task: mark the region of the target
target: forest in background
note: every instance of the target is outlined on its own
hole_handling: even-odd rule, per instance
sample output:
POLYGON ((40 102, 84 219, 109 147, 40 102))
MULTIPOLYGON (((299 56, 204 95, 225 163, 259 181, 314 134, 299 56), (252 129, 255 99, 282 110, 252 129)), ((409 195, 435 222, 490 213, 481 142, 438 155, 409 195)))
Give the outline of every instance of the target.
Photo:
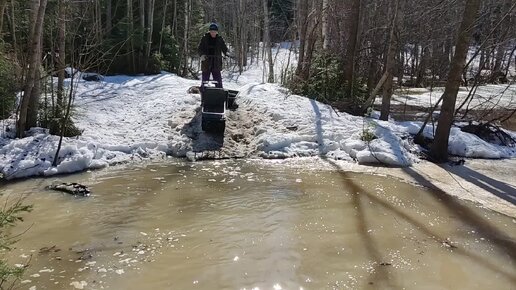
MULTIPOLYGON (((236 0, 224 1, 200 0, 0 0, 1 55, 0 60, 0 111, 2 120, 16 113, 18 137, 23 137, 26 130, 36 126, 50 128, 50 133, 70 136, 79 134, 70 119, 73 94, 64 88, 64 80, 74 71, 66 68, 72 67, 81 71, 105 74, 156 74, 163 70, 190 78, 198 78, 197 43, 212 21, 220 24, 220 31, 230 46, 234 57, 228 60, 228 68, 241 72, 254 63, 264 61, 264 81, 282 83, 295 93, 324 101, 353 114, 365 114, 377 95, 382 95, 381 120, 387 120, 390 112, 390 99, 395 88, 400 86, 419 87, 448 86, 445 95, 452 96, 460 85, 476 86, 487 83, 509 83, 514 81, 509 69, 516 61, 516 3, 510 0, 432 0, 426 1, 404 0, 321 0, 317 1, 299 0, 236 0), (274 50, 281 45, 290 49, 298 59, 280 73, 274 71, 274 50), (19 106, 15 106, 16 92, 22 92, 19 106), (55 85, 51 77, 57 77, 55 85)), ((448 130, 455 114, 455 98, 443 97, 443 109, 441 115, 446 117, 448 130)))

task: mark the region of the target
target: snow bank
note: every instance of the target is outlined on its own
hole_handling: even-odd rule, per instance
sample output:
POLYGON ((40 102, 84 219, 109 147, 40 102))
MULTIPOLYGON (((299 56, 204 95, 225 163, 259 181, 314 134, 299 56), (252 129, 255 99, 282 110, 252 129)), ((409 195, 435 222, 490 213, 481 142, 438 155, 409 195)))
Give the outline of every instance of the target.
MULTIPOLYGON (((185 110, 194 110, 199 102, 199 96, 187 94, 186 90, 197 82, 180 78, 172 74, 160 74, 162 75, 135 77, 123 76, 105 77, 101 82, 88 82, 76 77, 74 81, 77 86, 74 121, 79 128, 84 129, 83 134, 76 138, 64 138, 57 167, 51 167, 59 139, 44 130, 32 130, 27 138, 19 139, 8 139, 5 132, 0 132, 0 172, 6 179, 10 179, 38 175, 49 175, 75 172, 87 169, 101 168, 111 165, 144 159, 163 158, 171 152, 169 143, 172 129, 167 123, 169 119, 185 110)), ((71 84, 68 78, 66 85, 71 84)))
MULTIPOLYGON (((512 109, 516 108, 516 85, 513 84, 509 85, 508 84, 496 85, 491 84, 478 87, 473 97, 468 103, 469 108, 473 109, 512 109)), ((425 108, 434 106, 444 92, 444 87, 436 87, 432 89, 424 88, 403 88, 400 90, 396 90, 392 98, 392 104, 425 107, 425 108)), ((470 88, 461 87, 457 96, 457 104, 463 103, 467 98, 469 94, 470 88)), ((380 104, 382 99, 376 99, 376 103, 380 104)))
POLYGON ((352 116, 348 114, 337 112, 329 106, 304 97, 286 94, 285 89, 275 84, 262 84, 254 83, 242 87, 240 97, 244 104, 251 107, 262 115, 267 116, 268 121, 257 125, 256 132, 257 148, 259 156, 266 158, 280 158, 314 156, 324 156, 336 159, 350 160, 355 159, 360 163, 384 163, 397 166, 408 166, 417 159, 409 150, 416 148, 402 140, 402 136, 393 134, 389 130, 379 126, 382 122, 375 120, 352 116), (364 128, 373 131, 378 138, 368 144, 360 139, 364 128))
MULTIPOLYGON (((28 137, 21 139, 7 138, 8 133, 0 131, 0 172, 6 179, 74 172, 90 168, 101 168, 116 164, 142 160, 164 158, 168 155, 182 157, 195 155, 199 140, 199 130, 190 130, 195 124, 201 96, 187 93, 189 86, 198 85, 198 81, 184 79, 168 72, 159 75, 134 77, 124 76, 106 77, 97 82, 88 82, 76 77, 77 92, 75 103, 74 121, 79 128, 85 130, 81 136, 74 138, 64 138, 56 168, 52 164, 59 138, 41 129, 31 131, 28 137)), ((250 68, 239 77, 226 73, 224 81, 226 87, 240 90, 238 114, 241 124, 230 130, 234 138, 247 140, 245 149, 251 157, 272 158, 287 158, 311 156, 318 156, 361 163, 381 163, 396 166, 409 166, 418 160, 419 147, 410 141, 410 134, 415 134, 422 124, 418 122, 385 122, 370 118, 358 117, 336 111, 329 106, 307 98, 289 94, 287 90, 276 84, 261 84, 262 71, 261 64, 250 68), (364 131, 374 134, 376 138, 367 143, 361 139, 364 131)), ((507 158, 516 156, 514 148, 508 148, 487 143, 477 137, 453 128, 450 139, 450 153, 462 156, 489 158, 507 158)), ((286 66, 289 50, 279 50, 278 55, 278 65, 286 66)), ((427 137, 433 136, 430 125, 424 132, 427 137)))

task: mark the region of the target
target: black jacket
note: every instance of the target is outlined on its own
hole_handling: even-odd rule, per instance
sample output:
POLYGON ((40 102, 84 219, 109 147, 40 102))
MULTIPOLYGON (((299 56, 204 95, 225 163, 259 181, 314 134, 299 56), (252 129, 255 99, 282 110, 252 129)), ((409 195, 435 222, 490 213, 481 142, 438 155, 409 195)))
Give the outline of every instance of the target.
POLYGON ((223 38, 217 34, 217 37, 213 39, 210 34, 211 33, 206 33, 202 38, 200 43, 198 49, 199 56, 205 55, 208 57, 207 60, 201 62, 201 68, 203 72, 214 71, 222 71, 222 53, 227 56, 228 49, 223 38))

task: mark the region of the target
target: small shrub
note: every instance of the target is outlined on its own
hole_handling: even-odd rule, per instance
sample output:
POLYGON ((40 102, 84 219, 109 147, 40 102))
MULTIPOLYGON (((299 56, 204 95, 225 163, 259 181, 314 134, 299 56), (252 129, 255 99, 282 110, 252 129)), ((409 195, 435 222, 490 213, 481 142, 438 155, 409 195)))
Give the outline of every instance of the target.
POLYGON ((344 77, 342 68, 343 66, 339 58, 328 53, 322 53, 314 56, 309 78, 306 80, 300 80, 293 74, 289 77, 286 85, 296 94, 305 95, 312 98, 320 97, 328 102, 340 100, 344 98, 344 88, 342 84, 342 80, 344 77))
POLYGON ((175 72, 178 70, 180 62, 179 51, 179 46, 177 40, 173 36, 170 26, 167 26, 162 33, 162 41, 161 56, 162 54, 161 61, 161 70, 165 70, 171 72, 175 72))
MULTIPOLYGON (((371 122, 369 122, 366 127, 366 122, 364 118, 363 122, 363 126, 362 131, 360 138, 363 141, 368 143, 376 139, 377 139, 377 137, 373 131, 376 125, 375 123, 371 122)), ((369 108, 366 113, 364 117, 371 117, 372 113, 372 108, 369 108)))
POLYGON ((361 80, 356 80, 352 85, 352 94, 348 95, 346 83, 343 81, 344 77, 344 66, 340 57, 326 52, 315 54, 310 71, 310 75, 307 80, 300 80, 293 71, 287 76, 284 85, 290 89, 293 93, 309 97, 333 105, 339 109, 355 115, 361 114, 361 108, 367 97, 367 90, 361 80))
POLYGON ((0 119, 5 119, 10 116, 13 111, 15 106, 16 96, 16 78, 13 72, 15 66, 0 53, 0 119))
MULTIPOLYGON (((10 205, 0 209, 0 251, 7 251, 11 250, 11 246, 16 242, 7 229, 13 227, 18 222, 23 221, 21 214, 32 211, 32 205, 22 205, 22 199, 18 199, 17 201, 10 205)), ((20 279, 24 271, 24 268, 15 267, 11 267, 3 258, 0 262, 0 289, 11 289, 16 281, 20 279), (9 285, 7 284, 13 285, 8 288, 3 288, 3 285, 9 285)))
MULTIPOLYGON (((42 127, 50 129, 49 130, 49 134, 60 136, 61 134, 61 130, 62 120, 59 118, 50 118, 46 124, 42 124, 42 127)), ((79 136, 81 135, 83 131, 76 127, 72 120, 69 117, 67 121, 65 124, 64 137, 74 137, 79 136)))
POLYGON ((368 143, 372 141, 378 138, 377 137, 370 129, 371 128, 365 128, 362 132, 361 136, 360 137, 361 140, 368 143))
POLYGON ((145 73, 146 74, 158 74, 161 72, 161 68, 164 67, 163 57, 160 53, 155 53, 150 56, 145 73))

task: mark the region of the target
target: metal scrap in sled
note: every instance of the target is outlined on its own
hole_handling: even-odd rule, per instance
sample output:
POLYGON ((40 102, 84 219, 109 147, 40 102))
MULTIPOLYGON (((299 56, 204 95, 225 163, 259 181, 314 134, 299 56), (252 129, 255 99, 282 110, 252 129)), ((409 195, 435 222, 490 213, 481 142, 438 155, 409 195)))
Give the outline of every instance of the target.
POLYGON ((204 87, 201 91, 201 105, 202 113, 201 126, 202 130, 206 132, 223 134, 225 130, 226 112, 229 109, 237 109, 236 98, 239 91, 227 90, 222 88, 204 87))

